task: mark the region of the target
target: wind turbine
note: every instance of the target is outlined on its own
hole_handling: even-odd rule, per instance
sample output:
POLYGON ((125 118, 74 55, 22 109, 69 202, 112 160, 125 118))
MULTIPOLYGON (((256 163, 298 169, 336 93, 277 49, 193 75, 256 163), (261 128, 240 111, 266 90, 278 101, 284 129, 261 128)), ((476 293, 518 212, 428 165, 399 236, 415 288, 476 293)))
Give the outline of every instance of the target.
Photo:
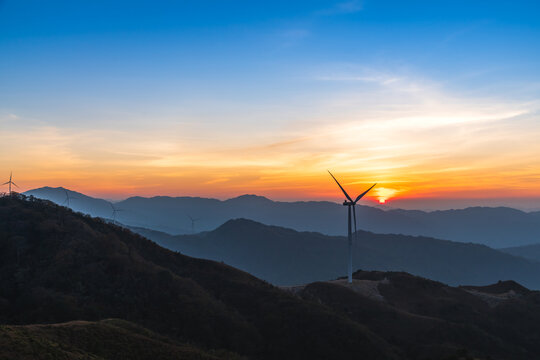
POLYGON ((116 224, 116 214, 119 212, 124 210, 122 209, 118 209, 112 204, 114 203, 109 203, 112 209, 113 223, 114 224, 116 224))
POLYGON ((376 184, 372 185, 371 187, 361 194, 357 196, 355 200, 350 197, 338 181, 333 175, 330 171, 328 171, 339 187, 342 191, 346 198, 346 199, 343 203, 343 205, 348 207, 348 248, 349 252, 348 275, 348 283, 352 283, 352 236, 351 215, 351 211, 354 221, 354 228, 355 240, 357 235, 355 207, 356 203, 373 188, 376 184))
POLYGON ((189 215, 187 215, 188 217, 191 221, 192 233, 194 233, 194 228, 195 222, 201 220, 199 219, 195 219, 193 218, 189 215))
POLYGON ((12 173, 11 171, 9 181, 2 184, 3 185, 9 184, 9 193, 11 197, 12 191, 12 185, 16 186, 18 189, 18 185, 13 182, 12 179, 12 173))
POLYGON ((68 191, 65 189, 63 189, 65 193, 66 197, 66 198, 63 204, 67 204, 68 207, 70 207, 70 200, 73 199, 78 199, 75 197, 70 196, 68 191))

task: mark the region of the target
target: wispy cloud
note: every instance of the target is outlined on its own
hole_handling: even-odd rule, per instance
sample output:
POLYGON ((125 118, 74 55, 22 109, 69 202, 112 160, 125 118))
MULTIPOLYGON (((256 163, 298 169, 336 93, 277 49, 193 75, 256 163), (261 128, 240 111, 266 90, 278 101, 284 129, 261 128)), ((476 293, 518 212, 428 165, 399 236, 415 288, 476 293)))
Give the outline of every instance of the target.
POLYGON ((325 17, 329 16, 351 14, 361 11, 363 7, 361 1, 357 0, 350 0, 352 1, 339 2, 328 8, 317 10, 308 14, 300 21, 297 19, 293 21, 297 26, 288 27, 279 31, 277 33, 283 47, 293 47, 312 35, 314 27, 316 29, 316 24, 325 17))
POLYGON ((239 108, 228 116, 247 117, 253 121, 238 123, 223 121, 198 122, 195 115, 154 126, 150 115, 144 126, 133 126, 126 130, 124 121, 118 126, 103 125, 86 128, 54 127, 42 122, 18 118, 14 127, 2 132, 2 149, 0 161, 4 166, 16 168, 23 185, 69 185, 92 192, 132 194, 173 194, 181 188, 184 194, 225 197, 246 192, 259 193, 274 197, 291 198, 291 194, 313 198, 331 197, 336 194, 323 169, 334 168, 348 185, 361 187, 377 180, 385 190, 377 196, 448 196, 466 187, 470 189, 501 188, 500 194, 514 194, 526 191, 540 193, 540 185, 532 180, 540 178, 540 143, 540 103, 536 101, 517 101, 494 97, 474 97, 453 92, 440 83, 412 73, 347 65, 318 69, 310 74, 312 94, 291 99, 293 105, 276 108, 239 108), (277 125, 276 119, 288 119, 277 125))
POLYGON ((349 1, 338 3, 335 7, 336 11, 338 12, 345 13, 352 13, 357 12, 362 10, 363 6, 362 2, 358 0, 352 0, 354 1, 349 1))
POLYGON ((325 16, 330 15, 347 14, 359 12, 363 9, 363 2, 358 0, 352 0, 350 1, 340 2, 329 8, 317 11, 316 14, 317 15, 325 16))
POLYGON ((289 28, 279 32, 279 36, 281 40, 281 45, 285 47, 290 47, 296 45, 311 35, 311 33, 308 29, 302 28, 289 28))
POLYGON ((19 118, 20 117, 13 113, 7 113, 1 114, 0 112, 0 121, 11 122, 18 120, 19 118))

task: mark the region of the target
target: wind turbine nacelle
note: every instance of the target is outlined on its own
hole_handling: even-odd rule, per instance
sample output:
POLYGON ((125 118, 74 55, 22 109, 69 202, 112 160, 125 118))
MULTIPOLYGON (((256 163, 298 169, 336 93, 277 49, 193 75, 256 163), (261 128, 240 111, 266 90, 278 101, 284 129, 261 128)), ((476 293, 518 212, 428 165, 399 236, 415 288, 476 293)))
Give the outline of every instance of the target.
POLYGON ((354 205, 354 203, 346 200, 343 202, 343 206, 347 206, 354 205))

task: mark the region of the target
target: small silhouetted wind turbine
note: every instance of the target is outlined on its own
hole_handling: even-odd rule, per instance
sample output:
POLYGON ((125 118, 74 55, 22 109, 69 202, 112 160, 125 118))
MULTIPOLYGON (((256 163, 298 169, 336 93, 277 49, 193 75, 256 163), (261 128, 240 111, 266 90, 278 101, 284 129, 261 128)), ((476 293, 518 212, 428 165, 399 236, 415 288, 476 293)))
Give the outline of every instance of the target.
POLYGON ((13 182, 12 179, 12 173, 11 171, 9 181, 2 184, 3 185, 9 184, 9 193, 11 196, 12 192, 12 185, 16 186, 18 189, 18 185, 13 182))
POLYGON ((346 198, 346 199, 343 203, 344 206, 348 206, 348 246, 349 252, 348 275, 348 282, 352 284, 352 238, 351 215, 351 211, 353 216, 354 222, 354 227, 355 239, 357 235, 355 207, 356 203, 373 188, 376 184, 372 185, 371 187, 361 194, 357 196, 354 202, 351 197, 347 193, 338 181, 332 174, 329 170, 329 173, 338 185, 342 191, 346 198))
POLYGON ((194 233, 195 222, 201 220, 197 218, 198 219, 193 218, 189 215, 187 215, 188 217, 191 221, 191 225, 192 233, 194 233))
POLYGON ((78 199, 76 197, 70 196, 68 191, 65 189, 63 189, 65 193, 66 197, 66 198, 63 204, 67 204, 68 207, 70 207, 70 200, 74 199, 78 199))
POLYGON ((116 224, 116 214, 121 211, 123 211, 123 209, 119 209, 114 206, 113 203, 108 203, 111 205, 112 211, 113 220, 113 224, 116 224))

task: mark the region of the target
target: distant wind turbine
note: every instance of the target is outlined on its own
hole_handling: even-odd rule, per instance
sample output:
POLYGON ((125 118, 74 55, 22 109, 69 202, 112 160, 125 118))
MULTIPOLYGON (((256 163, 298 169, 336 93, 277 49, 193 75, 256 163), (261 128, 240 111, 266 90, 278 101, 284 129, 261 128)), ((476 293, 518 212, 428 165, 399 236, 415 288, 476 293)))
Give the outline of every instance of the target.
POLYGON ((70 196, 68 191, 65 189, 63 189, 65 193, 66 197, 66 198, 63 204, 67 204, 68 207, 70 207, 70 200, 74 199, 78 199, 76 197, 70 196))
POLYGON ((352 238, 351 215, 351 211, 353 216, 354 222, 354 226, 355 240, 357 235, 357 226, 356 221, 355 206, 357 202, 373 188, 376 184, 372 185, 371 187, 361 194, 357 196, 354 202, 351 197, 347 193, 338 181, 332 174, 330 171, 328 171, 339 187, 347 199, 343 203, 343 205, 348 207, 348 246, 349 252, 348 275, 348 282, 352 284, 352 238))
POLYGON ((3 185, 7 185, 8 183, 9 187, 9 193, 11 197, 12 191, 12 185, 16 186, 18 189, 18 185, 13 182, 12 179, 12 173, 11 171, 9 181, 2 184, 3 185))
POLYGON ((193 218, 189 215, 187 215, 188 217, 191 221, 191 225, 192 233, 194 233, 195 222, 201 220, 197 218, 198 219, 193 218))
POLYGON ((114 224, 116 224, 116 214, 121 211, 123 211, 123 209, 119 209, 114 206, 113 203, 109 203, 112 209, 113 223, 114 224))

